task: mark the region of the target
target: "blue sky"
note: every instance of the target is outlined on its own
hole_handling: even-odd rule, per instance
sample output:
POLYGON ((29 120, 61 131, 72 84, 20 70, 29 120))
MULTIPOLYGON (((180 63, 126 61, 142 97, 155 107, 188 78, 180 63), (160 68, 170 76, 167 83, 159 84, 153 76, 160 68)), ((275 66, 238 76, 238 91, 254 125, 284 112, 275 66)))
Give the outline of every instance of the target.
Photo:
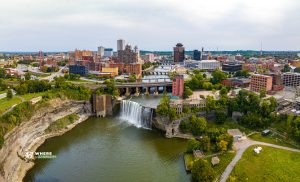
POLYGON ((136 45, 143 50, 170 50, 177 42, 181 42, 188 50, 204 48, 211 50, 235 50, 246 49, 259 50, 262 41, 264 50, 300 50, 300 0, 174 0, 56 0, 0 0, 0 51, 64 51, 77 49, 88 49, 95 50, 100 45, 116 49, 116 40, 122 38, 132 45, 136 45))

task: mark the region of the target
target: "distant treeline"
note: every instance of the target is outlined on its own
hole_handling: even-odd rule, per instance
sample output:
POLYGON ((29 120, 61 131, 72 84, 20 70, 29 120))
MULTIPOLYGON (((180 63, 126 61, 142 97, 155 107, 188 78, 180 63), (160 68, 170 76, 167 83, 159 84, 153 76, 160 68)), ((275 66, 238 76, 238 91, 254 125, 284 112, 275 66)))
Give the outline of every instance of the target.
MULTIPOLYGON (((205 52, 209 52, 214 55, 228 54, 235 55, 240 54, 244 56, 256 56, 261 55, 261 51, 247 50, 237 50, 235 51, 207 51, 205 52)), ((264 55, 279 56, 297 56, 298 53, 300 53, 300 51, 262 51, 263 56, 264 55)), ((145 51, 141 50, 140 52, 142 56, 143 55, 149 53, 153 53, 159 55, 172 55, 173 52, 171 51, 145 51)), ((193 55, 193 51, 185 51, 185 54, 188 55, 193 55)))

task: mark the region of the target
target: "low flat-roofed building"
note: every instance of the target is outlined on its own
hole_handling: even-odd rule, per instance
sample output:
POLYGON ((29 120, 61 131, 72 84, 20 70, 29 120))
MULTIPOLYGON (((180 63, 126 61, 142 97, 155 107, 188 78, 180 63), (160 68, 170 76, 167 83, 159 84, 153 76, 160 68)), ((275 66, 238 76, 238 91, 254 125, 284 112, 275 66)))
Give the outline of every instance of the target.
POLYGON ((198 108, 202 108, 206 107, 206 100, 201 98, 195 99, 190 98, 185 100, 183 99, 171 99, 170 102, 170 107, 172 107, 176 109, 176 113, 179 114, 181 114, 184 106, 191 108, 195 107, 198 108))
POLYGON ((113 77, 118 75, 118 67, 114 67, 116 68, 102 68, 102 72, 112 73, 112 75, 113 77))
POLYGON ((231 78, 228 78, 222 81, 221 84, 225 86, 234 87, 240 87, 244 88, 249 87, 251 80, 248 78, 244 78, 235 77, 231 78))
POLYGON ((203 70, 214 70, 221 67, 221 63, 219 61, 215 60, 204 60, 200 61, 198 65, 198 69, 203 70))
POLYGON ((241 71, 242 69, 242 64, 236 63, 223 63, 222 66, 222 71, 229 73, 234 73, 238 71, 241 71))

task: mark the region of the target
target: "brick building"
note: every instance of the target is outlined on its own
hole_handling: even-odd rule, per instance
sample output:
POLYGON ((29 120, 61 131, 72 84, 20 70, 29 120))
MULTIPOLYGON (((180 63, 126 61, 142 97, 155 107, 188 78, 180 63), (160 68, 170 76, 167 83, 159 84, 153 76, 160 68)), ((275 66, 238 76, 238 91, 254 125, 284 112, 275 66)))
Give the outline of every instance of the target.
POLYGON ((185 47, 184 49, 183 44, 179 43, 177 43, 176 47, 173 48, 174 54, 174 62, 184 62, 185 56, 185 47))
POLYGON ((228 78, 222 81, 221 84, 225 86, 232 87, 240 87, 245 88, 249 87, 250 83, 250 79, 246 78, 242 78, 234 77, 232 78, 228 78))
POLYGON ((122 74, 130 74, 128 75, 135 74, 139 79, 142 75, 142 65, 140 64, 130 64, 116 63, 113 63, 109 64, 109 67, 112 68, 118 68, 119 72, 122 74))
POLYGON ((281 75, 278 73, 269 73, 271 74, 267 74, 267 75, 272 77, 272 90, 275 91, 279 91, 284 89, 283 81, 281 75))
POLYGON ((126 45, 124 50, 118 50, 118 58, 117 62, 120 63, 128 64, 133 63, 137 63, 139 59, 139 53, 136 51, 132 49, 130 45, 126 45))
POLYGON ((272 78, 271 76, 256 74, 252 75, 251 77, 250 90, 252 91, 259 92, 264 89, 264 90, 268 91, 267 92, 272 90, 272 78))
POLYGON ((172 81, 172 94, 173 96, 177 96, 181 97, 183 96, 184 86, 184 79, 183 75, 177 75, 179 76, 175 76, 175 77, 172 81))

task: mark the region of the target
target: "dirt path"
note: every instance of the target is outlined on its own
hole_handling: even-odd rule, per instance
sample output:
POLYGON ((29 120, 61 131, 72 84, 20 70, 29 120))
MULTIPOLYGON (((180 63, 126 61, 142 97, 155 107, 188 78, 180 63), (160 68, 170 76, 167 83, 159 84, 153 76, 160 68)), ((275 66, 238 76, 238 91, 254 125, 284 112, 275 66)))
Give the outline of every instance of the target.
POLYGON ((235 166, 240 159, 241 159, 242 155, 247 148, 253 145, 262 145, 271 147, 281 149, 290 151, 295 152, 299 152, 300 154, 300 150, 287 147, 285 147, 273 144, 263 142, 255 141, 248 139, 246 139, 246 140, 234 143, 234 148, 238 150, 237 151, 236 155, 227 167, 221 176, 219 181, 222 182, 226 182, 227 179, 235 166))

